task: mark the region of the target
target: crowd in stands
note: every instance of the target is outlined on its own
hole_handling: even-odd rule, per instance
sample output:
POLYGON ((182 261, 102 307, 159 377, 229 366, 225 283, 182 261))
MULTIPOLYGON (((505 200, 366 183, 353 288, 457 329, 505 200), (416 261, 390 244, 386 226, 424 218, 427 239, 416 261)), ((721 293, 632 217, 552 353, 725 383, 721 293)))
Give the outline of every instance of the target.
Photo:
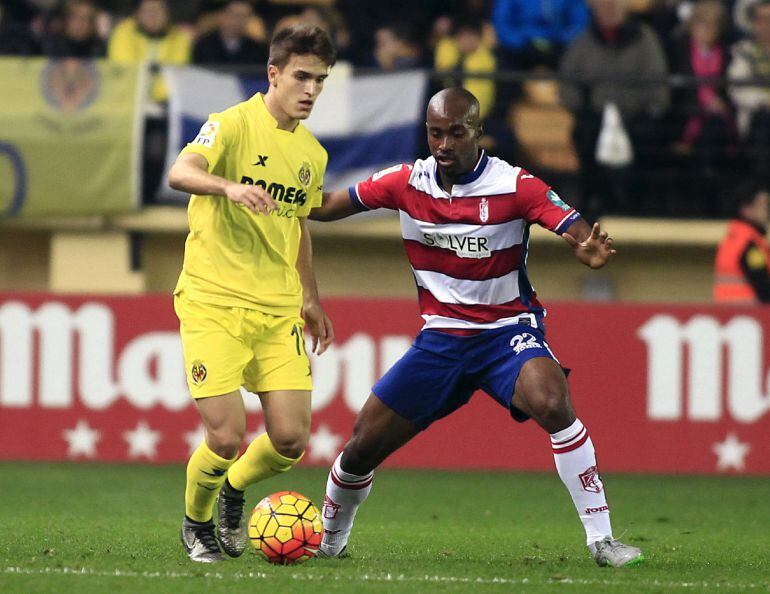
MULTIPOLYGON (((483 145, 504 157, 572 184, 576 202, 592 217, 607 213, 725 216, 723 195, 736 176, 767 175, 770 164, 770 0, 387 0, 201 0, 185 2, 168 0, 5 0, 0 7, 0 54, 105 59, 124 63, 187 64, 262 69, 266 61, 270 36, 278 29, 304 21, 327 29, 339 49, 339 59, 361 68, 389 71, 410 68, 432 68, 440 72, 432 79, 435 87, 461 83, 479 98, 485 126, 483 145)), ((169 96, 159 70, 155 67, 150 94, 155 103, 162 106, 169 96)))

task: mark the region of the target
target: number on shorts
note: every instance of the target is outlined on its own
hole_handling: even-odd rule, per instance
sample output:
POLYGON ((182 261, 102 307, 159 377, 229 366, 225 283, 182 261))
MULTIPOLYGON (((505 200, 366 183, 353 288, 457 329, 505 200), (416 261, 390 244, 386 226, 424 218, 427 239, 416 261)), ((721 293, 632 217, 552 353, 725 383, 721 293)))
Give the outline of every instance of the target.
POLYGON ((297 355, 301 355, 303 347, 302 342, 303 342, 302 337, 302 332, 300 328, 295 324, 293 326, 291 334, 295 337, 297 355))

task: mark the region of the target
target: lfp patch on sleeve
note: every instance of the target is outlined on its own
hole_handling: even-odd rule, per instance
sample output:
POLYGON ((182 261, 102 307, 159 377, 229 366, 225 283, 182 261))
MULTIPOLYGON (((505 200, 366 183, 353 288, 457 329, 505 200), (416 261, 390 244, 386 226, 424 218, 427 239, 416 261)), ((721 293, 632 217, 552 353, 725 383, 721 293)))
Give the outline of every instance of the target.
POLYGON ((564 211, 568 211, 571 207, 562 200, 555 191, 549 190, 547 193, 547 198, 556 206, 560 208, 564 211))
POLYGON ((198 134, 192 143, 195 144, 199 144, 205 146, 211 146, 216 138, 220 123, 219 121, 207 121, 201 128, 198 134))

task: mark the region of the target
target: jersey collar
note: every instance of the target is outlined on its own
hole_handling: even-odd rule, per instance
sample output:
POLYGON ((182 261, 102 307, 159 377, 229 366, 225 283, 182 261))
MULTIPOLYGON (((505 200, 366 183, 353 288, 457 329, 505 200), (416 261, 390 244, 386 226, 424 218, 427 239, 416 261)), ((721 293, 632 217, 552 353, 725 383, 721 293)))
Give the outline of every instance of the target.
POLYGON ((270 123, 271 127, 277 131, 286 134, 292 135, 297 131, 301 124, 299 121, 293 131, 284 130, 278 127, 278 123, 274 116, 270 112, 266 105, 263 93, 258 92, 250 99, 255 105, 257 110, 266 121, 270 123))
MULTIPOLYGON (((466 185, 475 182, 481 175, 484 171, 488 162, 489 158, 485 150, 482 148, 479 159, 474 169, 464 174, 457 177, 454 185, 466 185)), ((434 161, 433 175, 437 184, 439 179, 437 168, 438 167, 437 162, 434 161)))

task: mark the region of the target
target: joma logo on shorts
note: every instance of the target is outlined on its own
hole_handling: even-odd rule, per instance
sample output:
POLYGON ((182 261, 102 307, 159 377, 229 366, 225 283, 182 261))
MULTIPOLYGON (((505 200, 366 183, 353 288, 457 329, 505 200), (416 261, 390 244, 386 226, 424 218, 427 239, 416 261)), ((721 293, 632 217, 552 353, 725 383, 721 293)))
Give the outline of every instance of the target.
POLYGON ((276 182, 269 182, 260 179, 255 180, 247 176, 242 176, 240 182, 243 184, 260 186, 268 192, 276 201, 294 204, 302 205, 306 202, 307 196, 306 191, 292 186, 285 186, 276 182))
POLYGON ((523 333, 513 337, 510 342, 510 346, 512 347, 516 354, 518 354, 525 350, 535 348, 543 348, 543 345, 537 341, 536 337, 528 333, 523 333))

